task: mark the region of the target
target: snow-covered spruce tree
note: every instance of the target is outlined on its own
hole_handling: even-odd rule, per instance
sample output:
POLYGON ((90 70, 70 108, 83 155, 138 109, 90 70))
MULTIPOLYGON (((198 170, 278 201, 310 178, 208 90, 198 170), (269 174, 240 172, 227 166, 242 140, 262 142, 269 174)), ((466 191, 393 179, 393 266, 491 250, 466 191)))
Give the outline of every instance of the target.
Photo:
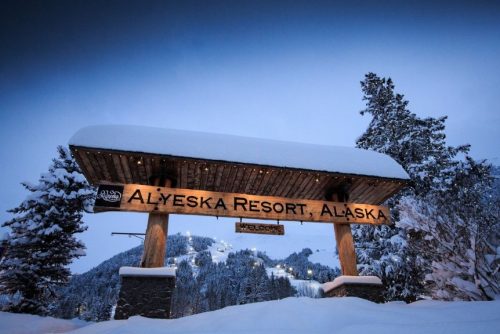
POLYGON ((416 236, 408 246, 419 251, 430 263, 430 270, 426 277, 428 293, 434 298, 448 300, 477 300, 492 299, 500 293, 500 279, 498 255, 499 215, 498 200, 489 196, 493 179, 490 173, 490 166, 484 162, 476 162, 468 157, 457 168, 452 184, 446 191, 434 192, 422 198, 411 196, 403 197, 400 202, 400 220, 397 225, 411 235, 416 236))
POLYGON ((375 73, 368 73, 361 85, 367 108, 361 111, 361 115, 370 114, 372 118, 366 131, 360 136, 356 142, 357 147, 376 151, 389 155, 399 163, 411 177, 413 191, 418 195, 425 194, 434 189, 440 189, 443 184, 448 184, 453 176, 453 171, 459 162, 454 158, 460 153, 467 153, 470 145, 464 145, 456 147, 451 147, 446 145, 444 132, 446 117, 434 118, 419 118, 408 110, 408 102, 403 95, 394 92, 395 87, 391 79, 379 78, 375 73))
POLYGON ((240 287, 238 298, 238 304, 244 304, 257 302, 266 301, 271 299, 270 292, 270 281, 265 269, 264 265, 260 264, 254 264, 252 270, 250 270, 248 277, 245 278, 240 287))
MULTIPOLYGON (((469 146, 450 147, 446 145, 444 132, 446 117, 421 119, 409 111, 408 104, 403 95, 394 92, 395 87, 391 79, 380 78, 375 73, 368 73, 361 85, 367 108, 361 111, 361 115, 368 114, 372 116, 369 126, 356 142, 357 147, 376 151, 387 154, 397 161, 407 172, 411 179, 411 187, 397 197, 390 199, 388 204, 393 208, 402 195, 424 196, 432 191, 446 188, 450 184, 458 161, 454 158, 460 153, 468 153, 469 146)), ((388 288, 386 300, 399 299, 413 301, 423 292, 424 260, 420 254, 407 246, 407 233, 395 226, 355 226, 353 231, 358 251, 358 261, 362 274, 374 274, 379 276, 388 288)), ((392 221, 398 221, 398 210, 391 210, 392 221)))
POLYGON ((172 317, 177 318, 193 314, 194 308, 193 304, 194 302, 194 297, 197 292, 197 288, 196 283, 191 266, 185 259, 179 263, 176 273, 176 286, 172 298, 172 317))
POLYGON ((54 296, 55 287, 68 281, 70 272, 67 266, 73 259, 84 255, 84 246, 82 242, 76 239, 75 234, 85 230, 82 220, 83 211, 90 211, 95 192, 89 185, 81 173, 80 169, 66 147, 58 146, 59 157, 53 160, 47 173, 41 175, 38 184, 21 183, 30 193, 19 206, 9 211, 14 214, 14 218, 2 224, 11 230, 5 255, 0 264, 0 287, 4 293, 18 296, 17 300, 5 307, 6 311, 46 315, 49 302, 54 296))

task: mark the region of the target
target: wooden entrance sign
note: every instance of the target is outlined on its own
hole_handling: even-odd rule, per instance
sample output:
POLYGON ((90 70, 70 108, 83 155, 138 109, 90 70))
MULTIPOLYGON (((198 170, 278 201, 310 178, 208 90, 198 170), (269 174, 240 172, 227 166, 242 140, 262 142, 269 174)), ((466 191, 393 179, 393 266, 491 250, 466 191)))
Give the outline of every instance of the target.
POLYGON ((270 224, 260 224, 243 222, 235 223, 235 232, 240 233, 266 234, 267 235, 284 235, 284 225, 270 224))
MULTIPOLYGON (((278 220, 305 221, 335 224, 335 229, 343 275, 356 275, 355 253, 349 224, 389 224, 389 211, 384 207, 378 206, 406 186, 410 178, 403 168, 387 155, 361 149, 287 142, 185 131, 134 126, 94 126, 81 129, 70 139, 70 149, 87 180, 93 185, 101 185, 95 207, 96 212, 111 210, 149 212, 148 235, 155 235, 159 237, 147 237, 144 260, 156 253, 162 256, 164 247, 160 236, 166 233, 168 225, 168 214, 173 213, 278 220), (169 175, 176 189, 169 188, 164 184, 151 187, 153 176, 169 175), (349 190, 349 203, 343 198, 331 197, 332 189, 342 189, 349 190), (147 251, 150 244, 155 244, 154 251, 147 251)), ((161 259, 143 262, 143 266, 149 266, 146 262, 162 265, 161 259)))
POLYGON ((374 205, 314 200, 293 199, 280 197, 227 193, 131 184, 123 185, 101 185, 98 190, 96 203, 94 208, 94 212, 113 211, 134 211, 139 212, 188 214, 243 218, 250 218, 286 221, 302 221, 343 224, 370 224, 377 225, 390 223, 388 207, 374 205))

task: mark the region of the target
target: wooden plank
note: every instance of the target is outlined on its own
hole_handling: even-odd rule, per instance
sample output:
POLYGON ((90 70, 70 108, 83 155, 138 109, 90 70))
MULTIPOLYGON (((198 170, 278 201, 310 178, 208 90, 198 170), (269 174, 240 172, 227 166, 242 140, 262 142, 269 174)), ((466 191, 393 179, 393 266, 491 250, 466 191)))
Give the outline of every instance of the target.
MULTIPOLYGON (((83 170, 86 170, 90 177, 89 176, 91 183, 94 183, 98 181, 98 177, 96 172, 94 168, 90 162, 88 156, 88 151, 86 152, 79 150, 78 155, 83 163, 83 170)), ((80 166, 82 166, 81 163, 80 166)))
POLYGON ((181 164, 181 170, 182 170, 180 179, 180 184, 177 185, 177 187, 182 188, 188 188, 187 183, 188 185, 188 164, 186 161, 179 162, 180 166, 181 164))
POLYGON ((382 192, 384 192, 387 186, 384 182, 377 182, 375 186, 370 193, 369 193, 367 198, 371 201, 369 202, 378 202, 381 196, 380 196, 382 192))
POLYGON ((365 183, 358 179, 355 179, 349 191, 350 202, 351 201, 356 202, 364 202, 360 199, 360 195, 361 193, 359 190, 364 184, 365 183))
POLYGON ((221 164, 217 166, 217 167, 215 180, 214 191, 221 191, 221 183, 223 175, 224 169, 228 167, 227 166, 223 164, 221 164))
POLYGON ((185 187, 186 188, 194 189, 194 177, 196 165, 191 161, 188 161, 187 164, 187 172, 188 170, 187 179, 187 183, 185 187))
POLYGON ((376 203, 382 203, 384 202, 391 197, 398 193, 401 189, 401 185, 396 182, 393 182, 389 184, 387 189, 382 193, 381 193, 379 198, 378 198, 376 203))
POLYGON ((232 186, 234 182, 234 180, 238 170, 238 167, 233 165, 234 166, 230 166, 230 171, 227 178, 224 181, 225 185, 224 186, 224 191, 227 192, 231 192, 232 186))
POLYGON ((204 164, 199 166, 201 175, 200 180, 200 189, 202 189, 209 190, 207 185, 208 175, 210 172, 210 167, 208 164, 204 164))
POLYGON ((270 172, 270 176, 271 174, 270 180, 263 191, 262 195, 268 195, 272 194, 272 189, 278 186, 281 181, 283 177, 284 172, 281 170, 277 170, 271 169, 270 172))
POLYGON ((259 194, 258 191, 259 188, 261 183, 264 176, 264 170, 262 169, 256 168, 256 176, 252 183, 251 189, 249 193, 251 194, 255 194, 255 195, 259 194))
MULTIPOLYGON (((143 167, 146 173, 146 180, 149 181, 152 176, 157 176, 153 171, 152 165, 151 158, 147 156, 143 157, 143 162, 144 166, 143 167)), ((150 184, 148 183, 147 183, 145 184, 150 184)))
MULTIPOLYGON (((369 190, 370 186, 366 183, 362 183, 358 189, 358 196, 351 200, 362 201, 360 202, 364 201, 365 197, 363 195, 365 192, 369 190)), ((350 194, 351 196, 351 193, 350 194)))
POLYGON ((127 185, 104 185, 99 188, 94 211, 109 211, 113 210, 126 211, 171 213, 231 217, 239 217, 274 220, 303 221, 335 223, 377 224, 389 224, 389 212, 386 207, 352 203, 340 203, 328 201, 307 200, 255 195, 204 191, 200 190, 171 188, 129 184, 127 185), (122 188, 118 206, 116 202, 117 186, 122 188), (112 187, 113 192, 111 204, 107 204, 106 199, 112 187))
POLYGON ((126 178, 123 170, 121 164, 120 159, 118 155, 112 155, 112 159, 115 170, 116 169, 118 176, 119 179, 121 183, 126 183, 128 182, 126 178))
POLYGON ((305 186, 301 191, 298 197, 300 198, 309 199, 314 199, 310 197, 309 196, 311 192, 311 189, 318 187, 321 182, 321 180, 318 175, 314 175, 305 186), (317 179, 318 181, 315 180, 317 179))
POLYGON ((368 187, 362 194, 363 202, 367 201, 375 195, 379 191, 379 187, 377 182, 372 181, 368 183, 368 187))
POLYGON ((282 170, 281 173, 282 173, 282 177, 280 181, 280 182, 277 183, 276 186, 271 189, 271 195, 278 195, 282 193, 284 188, 289 181, 291 176, 293 172, 292 171, 282 170))
POLYGON ((272 175, 272 174, 271 170, 264 170, 264 174, 262 179, 257 190, 257 194, 262 195, 266 195, 265 190, 271 179, 272 175))
POLYGON ((279 196, 285 196, 295 183, 300 176, 300 174, 293 172, 291 172, 288 177, 284 179, 284 183, 280 186, 280 189, 278 189, 277 194, 279 196))
POLYGON ((215 189, 215 180, 217 169, 217 165, 210 165, 207 177, 207 181, 206 190, 210 191, 214 191, 215 189))
POLYGON ((236 175, 235 176, 231 186, 229 190, 227 191, 234 193, 238 192, 240 190, 238 190, 242 181, 243 176, 245 172, 245 170, 241 167, 243 166, 238 166, 236 175))
POLYGON ((221 191, 225 191, 225 189, 228 179, 229 179, 229 175, 233 167, 233 165, 227 164, 224 168, 220 183, 219 188, 220 186, 221 191))
POLYGON ((145 167, 145 163, 144 160, 146 160, 142 157, 137 157, 137 161, 136 166, 139 177, 140 177, 139 182, 141 184, 149 184, 149 179, 148 179, 150 175, 148 175, 145 167), (139 162, 140 160, 140 164, 139 162))
POLYGON ((101 154, 101 157, 104 161, 106 165, 106 168, 109 172, 111 176, 112 182, 117 182, 115 183, 121 182, 118 174, 118 170, 115 167, 113 159, 111 154, 103 153, 105 154, 101 154))
POLYGON ((284 235, 284 225, 272 224, 261 224, 253 223, 241 222, 239 223, 235 223, 235 232, 241 233, 263 234, 268 235, 284 235))
POLYGON ((133 182, 132 177, 132 176, 129 165, 129 160, 126 156, 122 155, 119 155, 119 157, 124 174, 127 181, 127 183, 129 183, 133 182))
POLYGON ((257 169, 253 168, 252 167, 250 175, 247 182, 244 193, 249 194, 247 193, 251 193, 251 192, 254 187, 254 182, 256 178, 258 173, 257 169))
POLYGON ((104 178, 105 180, 109 180, 110 182, 114 182, 113 181, 109 172, 105 161, 102 157, 100 152, 97 152, 90 155, 93 159, 93 160, 97 162, 97 164, 99 167, 101 174, 104 178))
POLYGON ((240 184, 239 188, 234 190, 237 193, 245 193, 245 190, 248 183, 253 169, 249 167, 243 167, 244 173, 242 181, 240 184))
POLYGON ((140 180, 140 177, 137 168, 137 163, 134 157, 132 156, 127 156, 127 161, 131 175, 132 175, 132 180, 140 180))
POLYGON ((201 165, 196 162, 194 162, 193 171, 193 178, 192 176, 193 183, 193 188, 196 189, 200 189, 201 181, 201 165))
POLYGON ((303 191, 310 182, 313 182, 314 179, 313 176, 307 173, 303 173, 302 172, 303 176, 302 180, 299 180, 295 187, 290 191, 287 197, 294 198, 305 198, 301 196, 303 191))

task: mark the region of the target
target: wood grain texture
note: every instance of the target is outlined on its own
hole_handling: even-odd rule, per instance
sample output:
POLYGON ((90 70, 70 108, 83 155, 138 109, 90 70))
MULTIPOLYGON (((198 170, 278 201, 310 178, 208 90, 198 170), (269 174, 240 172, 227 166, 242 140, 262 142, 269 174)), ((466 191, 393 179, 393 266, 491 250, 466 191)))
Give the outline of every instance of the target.
MULTIPOLYGON (((356 261, 356 256, 353 238, 351 229, 350 225, 340 224, 334 224, 334 230, 337 246, 341 268, 342 275, 354 276, 358 276, 357 266, 356 261)), ((334 193, 332 196, 332 200, 337 201, 340 197, 338 193, 334 193)))
POLYGON ((285 231, 284 226, 285 225, 271 224, 251 223, 243 222, 235 223, 235 233, 250 233, 255 234, 276 235, 284 235, 285 231))
POLYGON ((127 184, 124 188, 119 208, 114 208, 102 206, 95 206, 94 211, 98 212, 115 210, 126 211, 186 214, 228 217, 238 217, 274 220, 301 221, 348 224, 389 224, 389 211, 387 207, 364 204, 324 201, 292 199, 281 197, 265 196, 217 192, 198 190, 127 184))
MULTIPOLYGON (((168 232, 168 223, 169 215, 165 213, 151 212, 153 213, 149 213, 148 222, 144 244, 144 248, 140 266, 144 268, 148 268, 163 267, 165 258, 166 249, 168 232)), ((164 185, 166 187, 170 187, 172 183, 167 178, 164 185)), ((157 188, 160 181, 158 178, 153 181, 157 188)))
POLYGON ((77 146, 69 146, 88 181, 95 185, 103 183, 124 183, 148 185, 150 178, 159 175, 168 175, 174 177, 175 187, 212 191, 242 193, 264 196, 278 196, 301 199, 316 200, 323 200, 328 189, 332 188, 348 179, 352 182, 350 191, 350 201, 371 204, 379 204, 406 186, 406 180, 349 174, 291 168, 280 166, 271 166, 173 156, 105 149, 90 148, 77 146), (376 183, 376 189, 367 185, 376 183))

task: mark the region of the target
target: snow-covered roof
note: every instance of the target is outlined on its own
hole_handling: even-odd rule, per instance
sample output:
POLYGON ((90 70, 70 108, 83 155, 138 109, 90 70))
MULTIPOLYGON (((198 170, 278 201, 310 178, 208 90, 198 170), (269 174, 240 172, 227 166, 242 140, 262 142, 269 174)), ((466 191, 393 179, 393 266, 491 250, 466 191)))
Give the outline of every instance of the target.
POLYGON ((81 128, 69 141, 69 145, 92 148, 145 153, 212 160, 236 162, 278 167, 284 167, 338 173, 371 176, 406 180, 410 178, 401 166, 390 157, 377 152, 355 148, 301 143, 228 135, 151 127, 122 125, 103 125, 81 128))

